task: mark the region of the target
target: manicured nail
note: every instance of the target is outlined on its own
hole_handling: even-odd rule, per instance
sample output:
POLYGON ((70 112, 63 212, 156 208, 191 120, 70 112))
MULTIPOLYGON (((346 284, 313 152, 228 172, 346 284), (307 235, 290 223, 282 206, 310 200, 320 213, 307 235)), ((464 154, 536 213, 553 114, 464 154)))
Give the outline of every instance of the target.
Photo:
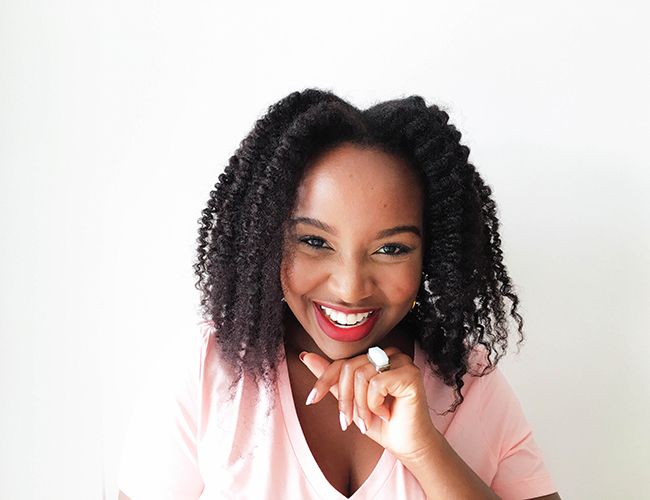
POLYGON ((313 403, 315 399, 317 392, 316 388, 313 388, 309 394, 308 397, 306 401, 306 405, 309 405, 313 403))
POLYGON ((339 413, 340 424, 342 431, 345 431, 346 430, 348 426, 347 419, 345 415, 341 410, 339 413))
POLYGON ((359 418, 358 427, 362 434, 366 434, 367 430, 365 423, 363 419, 359 418))
POLYGON ((307 353, 306 351, 302 351, 299 355, 299 359, 304 362, 304 357, 307 353))

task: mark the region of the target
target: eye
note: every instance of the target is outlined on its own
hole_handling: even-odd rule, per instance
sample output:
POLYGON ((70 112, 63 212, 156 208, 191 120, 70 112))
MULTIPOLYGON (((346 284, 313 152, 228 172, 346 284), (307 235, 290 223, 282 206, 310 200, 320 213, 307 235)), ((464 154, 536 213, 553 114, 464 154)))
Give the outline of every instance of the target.
POLYGON ((324 246, 325 242, 322 238, 317 237, 313 236, 304 236, 306 237, 299 238, 299 242, 304 244, 311 248, 318 249, 326 249, 330 247, 324 246))
POLYGON ((413 249, 400 244, 387 244, 380 248, 378 253, 395 257, 403 255, 409 253, 413 249), (385 252, 381 252, 382 249, 389 249, 385 252))

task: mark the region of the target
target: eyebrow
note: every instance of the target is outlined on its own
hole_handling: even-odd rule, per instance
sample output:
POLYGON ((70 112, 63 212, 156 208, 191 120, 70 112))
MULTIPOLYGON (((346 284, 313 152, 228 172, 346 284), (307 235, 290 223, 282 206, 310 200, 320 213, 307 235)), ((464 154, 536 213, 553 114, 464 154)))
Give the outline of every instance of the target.
MULTIPOLYGON (((415 225, 400 225, 394 227, 382 230, 377 233, 376 239, 381 239, 401 233, 408 232, 412 233, 421 238, 420 230, 415 225)), ((333 235, 338 235, 337 231, 329 225, 317 219, 308 217, 296 217, 289 220, 293 226, 299 223, 310 225, 318 228, 333 235)))

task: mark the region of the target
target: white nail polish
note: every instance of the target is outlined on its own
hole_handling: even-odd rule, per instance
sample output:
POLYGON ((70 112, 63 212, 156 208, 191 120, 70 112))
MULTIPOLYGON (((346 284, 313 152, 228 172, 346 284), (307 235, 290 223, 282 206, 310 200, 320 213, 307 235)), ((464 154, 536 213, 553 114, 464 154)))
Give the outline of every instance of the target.
POLYGON ((358 426, 362 434, 366 435, 367 429, 365 423, 363 419, 359 418, 358 426))
POLYGON ((309 394, 307 399, 306 401, 306 405, 309 405, 313 403, 317 393, 316 388, 313 388, 309 394))
POLYGON ((344 413, 340 411, 339 413, 340 425, 342 429, 342 431, 345 431, 347 429, 348 425, 346 417, 344 413))

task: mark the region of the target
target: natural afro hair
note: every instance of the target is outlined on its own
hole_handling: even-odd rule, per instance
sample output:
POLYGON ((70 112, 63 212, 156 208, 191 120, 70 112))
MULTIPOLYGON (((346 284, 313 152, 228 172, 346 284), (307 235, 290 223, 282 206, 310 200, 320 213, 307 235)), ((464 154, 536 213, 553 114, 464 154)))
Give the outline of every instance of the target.
POLYGON ((454 411, 463 401, 463 376, 467 373, 480 376, 492 371, 508 347, 508 328, 504 297, 511 302, 509 314, 517 321, 518 343, 523 342, 523 319, 517 311, 518 301, 503 261, 496 206, 491 191, 468 159, 470 148, 460 143, 461 133, 448 120, 450 116, 436 105, 427 105, 422 97, 416 96, 382 102, 362 111, 327 90, 308 89, 290 94, 269 107, 242 142, 219 177, 199 220, 198 258, 193 267, 197 278, 196 287, 201 293, 201 313, 212 325, 222 358, 235 373, 231 390, 245 372, 271 390, 276 381, 278 364, 283 360, 284 316, 291 313, 281 299, 280 268, 283 252, 283 235, 294 206, 298 184, 307 165, 322 152, 345 143, 374 148, 402 158, 421 176, 425 194, 423 212, 424 242, 423 275, 414 311, 402 320, 426 352, 430 368, 446 385, 454 387, 456 400, 446 413, 454 411), (480 347, 486 355, 487 367, 480 373, 470 372, 470 353, 480 347))

